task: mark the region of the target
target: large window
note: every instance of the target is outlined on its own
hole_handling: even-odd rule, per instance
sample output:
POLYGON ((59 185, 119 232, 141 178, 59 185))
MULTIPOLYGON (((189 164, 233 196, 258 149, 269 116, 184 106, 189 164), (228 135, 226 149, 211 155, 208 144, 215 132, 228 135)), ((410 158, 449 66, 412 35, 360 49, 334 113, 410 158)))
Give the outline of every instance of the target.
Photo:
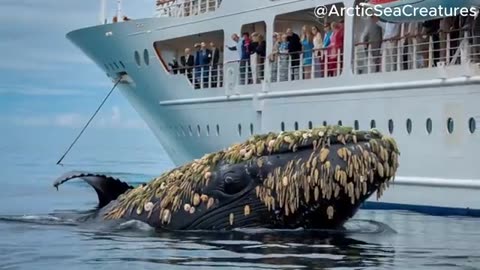
POLYGON ((214 31, 173 39, 154 42, 154 47, 158 57, 167 72, 174 74, 183 75, 191 84, 195 89, 214 88, 223 86, 223 59, 224 37, 223 31, 214 31))
MULTIPOLYGON (((271 65, 271 81, 273 82, 332 77, 338 76, 342 72, 343 64, 344 32, 344 18, 335 16, 331 17, 317 18, 314 13, 314 7, 304 10, 302 10, 280 15, 276 17, 274 27, 274 36, 269 38, 269 42, 273 42, 273 49, 268 58, 271 65)), ((343 6, 343 3, 334 4, 339 11, 343 6)), ((331 9, 333 5, 330 5, 326 8, 331 9)))

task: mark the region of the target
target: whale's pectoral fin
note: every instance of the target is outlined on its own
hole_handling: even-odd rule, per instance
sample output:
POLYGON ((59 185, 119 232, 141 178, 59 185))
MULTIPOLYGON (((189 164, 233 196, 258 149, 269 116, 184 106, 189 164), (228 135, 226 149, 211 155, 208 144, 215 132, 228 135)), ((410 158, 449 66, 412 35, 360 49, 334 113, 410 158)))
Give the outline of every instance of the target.
POLYGON ((115 200, 122 194, 133 187, 122 181, 114 177, 102 174, 85 172, 70 172, 63 175, 57 179, 54 183, 54 187, 58 188, 59 186, 68 181, 74 179, 79 178, 83 180, 87 183, 94 188, 97 194, 99 201, 98 207, 102 208, 113 200, 115 200))

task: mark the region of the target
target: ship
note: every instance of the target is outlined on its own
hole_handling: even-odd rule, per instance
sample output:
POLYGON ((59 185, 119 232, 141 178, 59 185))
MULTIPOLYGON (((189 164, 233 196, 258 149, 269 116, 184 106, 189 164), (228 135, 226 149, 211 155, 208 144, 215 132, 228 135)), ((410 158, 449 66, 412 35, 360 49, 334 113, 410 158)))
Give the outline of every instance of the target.
MULTIPOLYGON (((365 203, 364 208, 409 210, 441 215, 463 215, 480 216, 480 132, 477 128, 480 120, 480 47, 477 17, 459 19, 471 23, 431 33, 406 34, 407 24, 401 27, 402 34, 393 39, 364 41, 362 33, 366 24, 375 18, 356 16, 316 16, 317 6, 350 8, 371 3, 363 1, 291 0, 158 0, 151 18, 134 19, 124 16, 120 0, 113 18, 106 18, 106 0, 100 0, 100 24, 67 33, 67 38, 82 50, 112 81, 147 124, 176 166, 248 139, 256 134, 306 129, 324 125, 342 125, 361 130, 374 128, 396 139, 401 151, 400 166, 393 186, 387 190, 380 201, 374 198, 365 203), (328 32, 341 28, 344 40, 324 44, 302 51, 286 51, 281 49, 282 39, 289 40, 292 32, 305 37, 315 25, 324 42, 328 32), (246 40, 250 43, 265 44, 264 53, 244 49, 246 40), (203 61, 189 61, 191 56, 203 61)), ((412 1, 425 6, 435 1, 412 1)), ((387 0, 385 6, 401 2, 387 0)), ((468 1, 473 5, 479 1, 468 1)))

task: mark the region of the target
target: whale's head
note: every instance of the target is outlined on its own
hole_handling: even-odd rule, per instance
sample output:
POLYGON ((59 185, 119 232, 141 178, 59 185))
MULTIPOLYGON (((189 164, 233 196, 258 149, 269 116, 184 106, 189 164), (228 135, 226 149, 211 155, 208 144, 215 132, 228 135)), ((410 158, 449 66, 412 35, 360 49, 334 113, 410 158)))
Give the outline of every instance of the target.
POLYGON ((115 204, 107 207, 105 219, 129 218, 142 220, 157 228, 177 230, 211 230, 256 227, 271 228, 335 228, 341 225, 353 215, 363 202, 375 192, 379 197, 393 178, 398 167, 398 150, 393 139, 384 136, 375 130, 362 132, 343 127, 322 127, 316 129, 258 136, 254 136, 245 143, 234 145, 228 149, 207 155, 200 159, 164 174, 146 185, 132 190, 120 196, 115 204))

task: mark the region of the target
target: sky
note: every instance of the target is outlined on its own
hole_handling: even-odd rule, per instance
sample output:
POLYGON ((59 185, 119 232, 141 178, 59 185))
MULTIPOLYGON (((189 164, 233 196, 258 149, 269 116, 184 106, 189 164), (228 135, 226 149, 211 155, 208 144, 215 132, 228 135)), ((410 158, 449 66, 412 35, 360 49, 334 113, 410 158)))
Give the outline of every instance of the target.
MULTIPOLYGON (((51 128, 80 129, 93 113, 113 85, 103 72, 77 48, 64 37, 69 31, 98 24, 100 0, 0 0, 0 129, 11 130, 18 128, 51 128)), ((120 129, 147 129, 143 122, 120 93, 114 92, 102 109, 92 125, 92 129, 106 129, 114 131, 120 129)), ((156 0, 124 0, 123 10, 130 18, 143 18, 152 16, 156 0)), ((110 19, 115 13, 115 0, 109 0, 108 11, 110 19)))

